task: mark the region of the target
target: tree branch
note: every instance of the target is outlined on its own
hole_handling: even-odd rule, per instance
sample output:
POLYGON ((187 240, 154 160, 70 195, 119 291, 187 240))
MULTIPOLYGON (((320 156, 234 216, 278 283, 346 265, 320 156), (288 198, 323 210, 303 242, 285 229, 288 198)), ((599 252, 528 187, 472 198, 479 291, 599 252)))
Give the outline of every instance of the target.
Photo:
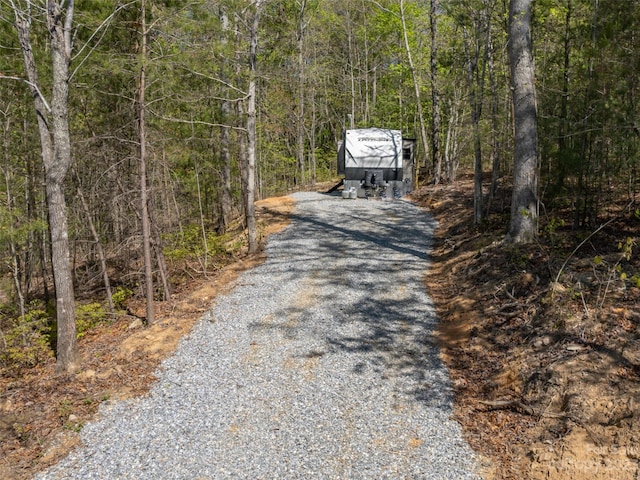
POLYGON ((106 27, 116 15, 118 13, 122 10, 135 3, 135 0, 119 6, 106 18, 105 18, 92 34, 84 45, 73 58, 74 59, 80 56, 94 38, 99 32, 103 32, 96 43, 92 46, 90 50, 73 71, 69 77, 69 79, 73 78, 79 69, 95 50, 101 42, 106 32, 106 27))
POLYGON ((194 125, 203 125, 212 127, 229 128, 239 131, 246 132, 246 128, 217 123, 205 122, 207 121, 181 119, 172 117, 167 117, 159 114, 150 109, 149 108, 150 113, 159 118, 163 120, 176 123, 180 123, 194 125))
POLYGON ((181 68, 190 73, 194 75, 202 77, 222 84, 235 91, 239 93, 243 96, 243 99, 247 97, 248 93, 244 91, 223 80, 216 77, 213 77, 209 75, 195 71, 183 65, 180 65, 181 68))
POLYGON ((51 113, 50 107, 48 103, 37 85, 23 78, 11 76, 8 76, 0 74, 0 79, 5 79, 14 80, 26 83, 29 86, 34 89, 43 102, 47 112, 51 113))

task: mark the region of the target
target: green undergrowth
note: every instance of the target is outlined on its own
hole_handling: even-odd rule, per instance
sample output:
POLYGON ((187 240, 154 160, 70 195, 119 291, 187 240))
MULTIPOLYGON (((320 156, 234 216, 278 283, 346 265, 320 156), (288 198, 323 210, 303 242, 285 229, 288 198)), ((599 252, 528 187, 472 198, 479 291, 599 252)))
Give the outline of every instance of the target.
MULTIPOLYGON (((20 315, 7 305, 0 305, 0 369, 13 375, 18 375, 25 369, 32 368, 47 362, 55 356, 55 348, 57 336, 57 324, 53 308, 48 304, 40 300, 34 300, 25 306, 25 315, 20 315)), ((110 316, 102 303, 98 302, 76 304, 76 331, 78 340, 83 337, 94 328, 109 321, 110 316)))
POLYGON ((201 225, 194 224, 185 227, 178 232, 163 235, 163 240, 164 246, 163 251, 167 259, 171 261, 197 260, 206 257, 213 257, 233 253, 234 245, 232 234, 219 235, 214 232, 205 230, 205 236, 203 232, 201 225))
POLYGON ((23 315, 12 315, 10 311, 3 310, 0 326, 0 366, 14 372, 26 368, 33 367, 49 359, 54 355, 51 346, 51 319, 50 314, 40 302, 33 302, 28 306, 29 310, 23 315))

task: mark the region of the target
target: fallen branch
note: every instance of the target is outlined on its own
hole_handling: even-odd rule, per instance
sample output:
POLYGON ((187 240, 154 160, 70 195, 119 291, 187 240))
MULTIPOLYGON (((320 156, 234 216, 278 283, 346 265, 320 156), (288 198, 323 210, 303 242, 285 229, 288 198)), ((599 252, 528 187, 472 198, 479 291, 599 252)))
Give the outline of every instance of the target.
POLYGON ((489 406, 493 410, 507 409, 515 411, 519 413, 524 413, 530 415, 535 415, 535 411, 532 407, 528 406, 518 400, 503 400, 489 401, 479 400, 479 403, 489 406))
POLYGON ((507 303, 501 306, 496 312, 496 314, 500 314, 505 311, 514 308, 523 308, 527 307, 527 304, 525 303, 520 302, 516 301, 516 302, 507 303))
POLYGON ((518 400, 501 400, 491 401, 479 400, 478 402, 484 405, 491 407, 492 410, 496 410, 505 409, 515 411, 515 412, 532 416, 550 418, 567 418, 575 421, 571 415, 562 412, 558 413, 552 412, 540 411, 518 400))

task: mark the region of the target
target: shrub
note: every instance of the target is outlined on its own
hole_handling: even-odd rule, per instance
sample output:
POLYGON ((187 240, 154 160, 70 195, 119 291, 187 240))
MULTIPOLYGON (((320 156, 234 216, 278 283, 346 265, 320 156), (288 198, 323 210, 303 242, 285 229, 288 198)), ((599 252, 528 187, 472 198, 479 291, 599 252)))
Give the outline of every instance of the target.
POLYGON ((34 366, 52 357, 54 353, 51 347, 51 320, 47 312, 40 308, 33 308, 26 314, 10 320, 8 328, 0 333, 2 337, 0 345, 0 362, 7 368, 17 370, 34 366))
POLYGON ((206 252, 202 232, 202 227, 197 224, 193 224, 184 228, 182 232, 164 235, 163 239, 165 243, 164 250, 164 254, 168 259, 177 261, 191 259, 196 259, 204 257, 205 255, 210 256, 227 253, 225 245, 227 238, 225 235, 217 235, 212 232, 206 232, 206 252))
POLYGON ((78 306, 76 308, 76 325, 77 337, 80 338, 85 335, 85 333, 106 320, 107 315, 103 307, 100 303, 96 302, 78 306))
POLYGON ((125 309, 127 300, 133 296, 133 292, 131 289, 121 286, 115 288, 112 294, 112 300, 116 309, 125 309))

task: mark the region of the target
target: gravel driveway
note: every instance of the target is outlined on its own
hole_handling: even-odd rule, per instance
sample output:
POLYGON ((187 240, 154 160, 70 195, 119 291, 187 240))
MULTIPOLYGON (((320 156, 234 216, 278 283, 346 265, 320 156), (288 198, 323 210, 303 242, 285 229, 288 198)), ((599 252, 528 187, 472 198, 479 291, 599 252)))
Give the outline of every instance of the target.
POLYGON ((292 225, 269 239, 267 263, 243 274, 230 294, 217 299, 216 306, 198 323, 158 372, 158 381, 147 398, 115 403, 101 409, 100 419, 82 429, 83 446, 38 479, 431 479, 454 480, 475 478, 476 458, 461 436, 460 426, 451 420, 452 400, 448 378, 431 335, 437 318, 422 282, 428 263, 429 242, 436 222, 427 214, 405 201, 344 200, 337 196, 314 193, 298 193, 292 225))

